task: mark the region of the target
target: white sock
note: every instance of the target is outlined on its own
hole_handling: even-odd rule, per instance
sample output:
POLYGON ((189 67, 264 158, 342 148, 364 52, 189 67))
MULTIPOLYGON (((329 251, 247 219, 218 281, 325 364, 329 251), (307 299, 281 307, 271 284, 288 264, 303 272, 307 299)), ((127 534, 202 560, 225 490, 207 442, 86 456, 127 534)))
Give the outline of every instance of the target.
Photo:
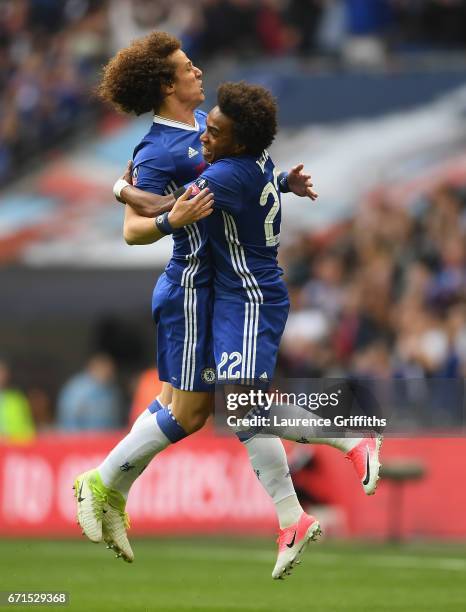
POLYGON ((155 414, 149 413, 150 418, 145 416, 134 424, 132 430, 118 443, 97 468, 105 486, 119 491, 126 498, 132 485, 155 455, 165 449, 171 442, 162 431, 159 426, 155 414))
POLYGON ((297 498, 296 494, 294 494, 276 503, 276 508, 279 519, 280 528, 283 529, 297 523, 303 511, 303 510, 297 498))
POLYGON ((158 396, 155 401, 138 416, 134 422, 131 431, 138 429, 141 424, 148 418, 154 415, 159 408, 165 408, 168 406, 164 406, 160 400, 160 396, 158 396))
POLYGON ((313 416, 309 411, 300 406, 292 405, 273 404, 269 410, 259 409, 254 409, 250 411, 246 417, 255 414, 259 414, 271 419, 271 425, 263 428, 260 433, 276 436, 280 438, 303 443, 318 444, 328 445, 347 453, 361 441, 362 437, 354 438, 339 438, 323 437, 321 431, 316 427, 304 425, 273 425, 275 418, 278 422, 289 419, 308 419, 313 416))
POLYGON ((147 408, 136 418, 130 431, 134 431, 138 429, 150 416, 153 416, 149 409, 147 408))
POLYGON ((251 464, 260 482, 271 498, 274 503, 281 529, 288 527, 298 521, 303 511, 296 495, 290 473, 285 450, 281 441, 275 437, 265 437, 255 436, 243 442, 247 450, 251 464))

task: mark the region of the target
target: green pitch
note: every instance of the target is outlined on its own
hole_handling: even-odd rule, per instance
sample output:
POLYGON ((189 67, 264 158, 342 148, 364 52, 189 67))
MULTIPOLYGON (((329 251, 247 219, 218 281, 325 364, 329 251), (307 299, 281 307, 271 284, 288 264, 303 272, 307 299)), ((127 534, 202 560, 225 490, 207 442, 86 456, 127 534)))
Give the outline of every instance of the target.
MULTIPOLYGON (((198 540, 148 539, 133 539, 136 562, 130 566, 117 559, 102 545, 95 545, 85 541, 0 540, 0 591, 68 591, 71 598, 71 605, 60 609, 84 612, 124 611, 179 612, 190 611, 211 612, 236 611, 299 612, 373 611, 441 612, 466 610, 466 546, 440 545, 407 545, 403 546, 321 543, 310 545, 301 565, 284 581, 272 581, 270 575, 275 559, 275 548, 270 540, 219 539, 203 538, 198 540)), ((1 609, 29 610, 33 607, 9 606, 1 609)))

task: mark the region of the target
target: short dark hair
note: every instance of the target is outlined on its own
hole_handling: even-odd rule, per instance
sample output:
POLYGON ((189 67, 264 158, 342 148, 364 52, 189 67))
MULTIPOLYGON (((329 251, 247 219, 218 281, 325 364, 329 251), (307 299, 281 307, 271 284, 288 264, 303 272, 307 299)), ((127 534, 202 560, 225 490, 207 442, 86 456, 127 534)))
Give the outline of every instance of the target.
POLYGON ((100 98, 114 106, 117 110, 138 115, 157 109, 161 106, 164 98, 162 87, 172 84, 175 78, 175 65, 167 58, 181 47, 181 43, 177 38, 165 32, 155 31, 146 36, 133 41, 130 46, 119 51, 106 65, 103 70, 103 77, 97 91, 100 98))
POLYGON ((277 131, 277 104, 270 91, 260 86, 248 84, 242 81, 237 83, 224 83, 217 89, 217 101, 220 111, 234 122, 233 131, 237 143, 245 146, 246 153, 252 155, 260 155, 262 151, 271 145, 277 131))

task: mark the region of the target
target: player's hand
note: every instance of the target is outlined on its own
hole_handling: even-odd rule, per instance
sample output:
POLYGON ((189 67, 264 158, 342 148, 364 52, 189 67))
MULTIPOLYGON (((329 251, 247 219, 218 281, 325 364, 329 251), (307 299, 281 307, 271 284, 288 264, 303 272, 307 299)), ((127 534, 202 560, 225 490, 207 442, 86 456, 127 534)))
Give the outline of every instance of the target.
POLYGON ((133 185, 133 162, 129 159, 125 170, 114 186, 114 193, 117 200, 124 204, 128 205, 140 216, 149 218, 153 218, 166 211, 168 205, 172 206, 174 203, 174 197, 170 195, 163 196, 146 191, 142 191, 133 185), (117 196, 115 191, 118 181, 124 181, 124 186, 120 186, 120 197, 117 196))
POLYGON ((171 226, 176 229, 189 225, 210 215, 213 211, 214 197, 208 188, 203 189, 193 198, 189 199, 192 192, 192 185, 186 191, 176 202, 173 208, 168 215, 168 220, 171 226))
POLYGON ((311 175, 305 174, 303 171, 305 165, 301 163, 292 168, 288 175, 288 184, 291 191, 296 195, 303 197, 308 197, 313 201, 317 199, 318 193, 313 190, 313 184, 311 179, 311 175))

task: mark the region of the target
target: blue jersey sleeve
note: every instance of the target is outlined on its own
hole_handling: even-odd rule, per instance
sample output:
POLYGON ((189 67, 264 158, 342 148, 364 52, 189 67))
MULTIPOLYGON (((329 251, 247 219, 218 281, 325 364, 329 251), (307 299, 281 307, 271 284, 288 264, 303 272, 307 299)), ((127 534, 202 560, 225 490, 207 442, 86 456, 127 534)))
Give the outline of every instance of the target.
POLYGON ((133 163, 133 185, 143 190, 162 195, 164 194, 167 187, 172 180, 175 173, 175 169, 171 154, 167 150, 162 150, 154 157, 148 157, 144 154, 144 150, 141 150, 136 153, 133 163))
POLYGON ((236 166, 228 160, 219 160, 206 169, 195 182, 195 186, 200 190, 207 186, 214 195, 214 208, 218 210, 223 210, 232 214, 236 214, 240 211, 242 203, 242 184, 236 166))

